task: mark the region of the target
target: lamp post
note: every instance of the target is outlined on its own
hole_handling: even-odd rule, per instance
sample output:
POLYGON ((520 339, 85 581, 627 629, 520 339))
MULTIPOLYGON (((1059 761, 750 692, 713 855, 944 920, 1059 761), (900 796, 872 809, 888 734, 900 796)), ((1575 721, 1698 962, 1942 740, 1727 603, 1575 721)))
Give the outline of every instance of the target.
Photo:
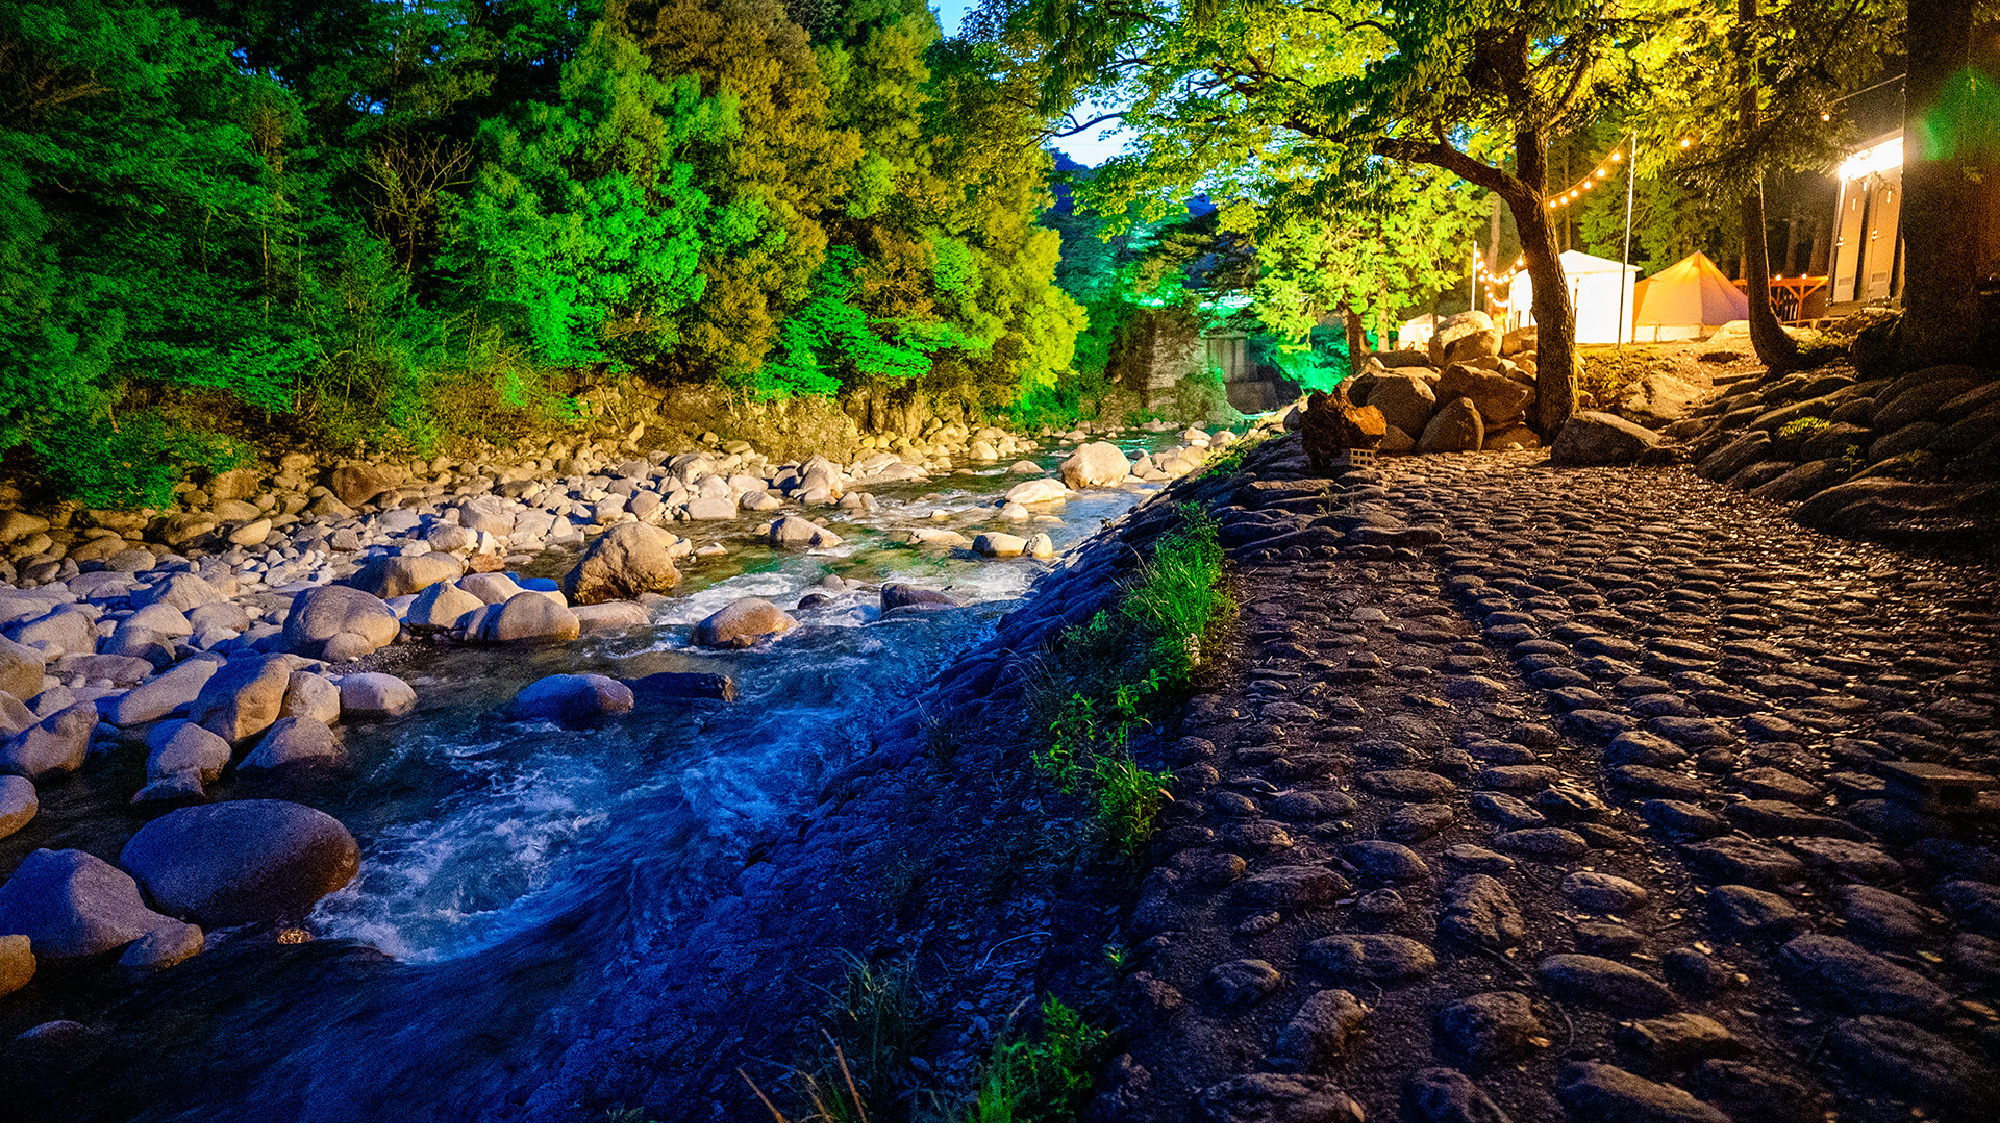
POLYGON ((1636 174, 1636 130, 1630 136, 1627 158, 1628 184, 1623 248, 1621 254, 1620 296, 1618 330, 1620 351, 1624 342, 1628 342, 1633 333, 1625 315, 1625 300, 1629 287, 1626 277, 1629 266, 1630 244, 1633 212, 1634 182, 1636 174))

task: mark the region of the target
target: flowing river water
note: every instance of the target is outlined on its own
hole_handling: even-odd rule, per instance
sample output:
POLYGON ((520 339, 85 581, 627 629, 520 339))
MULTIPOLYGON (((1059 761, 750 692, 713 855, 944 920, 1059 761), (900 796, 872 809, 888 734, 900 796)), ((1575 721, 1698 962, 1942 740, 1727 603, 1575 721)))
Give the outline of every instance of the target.
MULTIPOLYGON (((938 667, 978 640, 1049 564, 977 558, 900 544, 898 534, 923 525, 975 533, 999 529, 993 501, 1020 477, 986 469, 882 490, 878 510, 826 519, 847 541, 831 551, 779 552, 731 539, 729 556, 689 566, 682 588, 654 609, 652 627, 549 649, 411 648, 394 669, 418 690, 420 711, 403 721, 347 729, 348 765, 337 771, 263 786, 225 781, 218 796, 283 795, 320 807, 344 820, 362 847, 361 875, 308 919, 309 943, 220 939, 209 953, 111 1000, 100 1018, 115 1027, 105 1085, 54 1111, 68 1115, 211 1119, 504 1117, 532 1074, 592 1027, 592 1012, 653 941, 740 871, 757 832, 809 808, 820 779, 866 753, 871 726, 902 711, 938 667), (628 680, 659 671, 728 672, 740 688, 736 702, 646 702, 619 721, 585 732, 503 720, 500 710, 522 685, 559 671, 597 671, 628 680), (789 610, 830 573, 861 586, 797 614, 802 626, 777 642, 728 653, 693 648, 692 624, 737 597, 762 596, 789 610), (965 609, 881 617, 877 587, 888 580, 949 588, 965 609)), ((1151 487, 1081 493, 1020 533, 1049 532, 1060 552, 1151 493, 1151 487)), ((84 786, 44 811, 99 825, 95 850, 110 857, 134 823, 112 802, 128 778, 84 786)), ((1174 435, 1129 434, 1127 449, 1164 447, 1174 435)))

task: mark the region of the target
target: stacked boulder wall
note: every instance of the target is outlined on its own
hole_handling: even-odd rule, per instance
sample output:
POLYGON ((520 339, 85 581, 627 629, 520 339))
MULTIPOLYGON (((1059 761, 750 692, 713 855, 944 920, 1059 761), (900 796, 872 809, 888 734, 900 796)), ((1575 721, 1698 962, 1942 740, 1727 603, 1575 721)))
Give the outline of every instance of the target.
POLYGON ((1423 432, 1436 407, 1437 398, 1432 381, 1418 375, 1394 372, 1377 376, 1367 394, 1367 405, 1379 411, 1386 425, 1395 427, 1408 434, 1419 435, 1423 432))
POLYGON ((162 910, 210 928, 304 916, 325 895, 346 886, 358 871, 359 853, 353 837, 338 819, 305 806, 282 800, 251 799, 177 810, 148 823, 128 842, 119 859, 162 910))
POLYGON ((1488 314, 1475 310, 1450 316, 1440 321, 1429 345, 1429 353, 1432 364, 1441 369, 1470 359, 1500 356, 1501 338, 1488 314))
POLYGON ((338 636, 356 637, 372 650, 393 642, 401 631, 401 621, 381 598, 362 590, 344 586, 324 586, 304 591, 294 598, 283 627, 283 642, 288 650, 303 656, 318 657, 325 651, 327 642, 338 636))
POLYGON ((562 591, 572 604, 591 605, 611 600, 632 599, 642 594, 667 592, 679 584, 680 576, 659 533, 643 523, 628 522, 615 525, 592 544, 562 581, 562 591))
POLYGON ((1659 436, 1640 425, 1607 413, 1586 411, 1578 413, 1565 422, 1550 449, 1550 462, 1556 466, 1572 467, 1634 464, 1649 450, 1661 444, 1659 436))
POLYGON ((1435 389, 1438 400, 1446 403, 1457 396, 1470 399, 1480 416, 1484 428, 1488 431, 1498 430, 1523 419, 1534 396, 1532 387, 1499 371, 1458 363, 1446 368, 1435 389))
POLYGON ((1450 400, 1436 412, 1426 425, 1417 443, 1417 453, 1467 452, 1480 449, 1484 441, 1484 428, 1480 413, 1471 399, 1461 396, 1450 400))

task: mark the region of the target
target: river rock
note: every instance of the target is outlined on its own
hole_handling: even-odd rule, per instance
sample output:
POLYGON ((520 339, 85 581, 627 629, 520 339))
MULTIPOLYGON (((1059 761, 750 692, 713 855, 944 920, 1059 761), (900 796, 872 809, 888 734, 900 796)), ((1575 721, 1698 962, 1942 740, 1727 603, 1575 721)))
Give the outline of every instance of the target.
POLYGON ((363 465, 351 465, 336 468, 329 473, 326 484, 329 490, 343 505, 354 507, 370 500, 378 495, 395 487, 401 476, 383 466, 363 465))
POLYGON ((132 726, 156 720, 196 700, 207 682, 223 666, 219 660, 198 658, 189 660, 126 692, 108 707, 105 717, 117 726, 132 726))
POLYGON ((591 605, 614 599, 632 599, 646 593, 665 593, 679 584, 681 577, 668 552, 668 544, 657 531, 644 523, 630 522, 618 524, 594 541, 563 580, 560 589, 572 605, 591 605))
POLYGON ((17 643, 40 649, 47 657, 56 658, 66 655, 94 655, 97 647, 96 621, 93 614, 72 604, 59 607, 40 617, 8 627, 6 635, 17 643))
POLYGON ((32 781, 54 772, 72 771, 82 766, 98 716, 96 704, 86 701, 71 706, 22 731, 0 747, 0 774, 20 775, 32 781))
POLYGON ((23 702, 6 693, 0 693, 0 744, 12 738, 42 720, 39 716, 23 702))
POLYGON ((177 810, 146 824, 126 845, 119 858, 162 909, 210 928, 302 916, 324 895, 345 886, 358 871, 359 852, 354 839, 342 823, 327 814, 288 801, 252 799, 177 810))
POLYGON ((39 802, 34 786, 27 778, 17 775, 0 775, 0 840, 12 835, 31 821, 38 812, 39 802))
POLYGON ((342 748, 328 724, 320 719, 301 716, 289 716, 278 719, 242 763, 243 769, 273 769, 297 763, 318 763, 337 762, 343 755, 342 748))
POLYGON ((226 604, 226 599, 198 575, 188 572, 177 572, 151 587, 130 597, 130 601, 136 607, 157 604, 164 604, 185 614, 207 605, 226 604))
POLYGON ((24 934, 0 934, 0 997, 4 997, 24 987, 32 980, 36 966, 29 937, 24 934))
POLYGON ((784 516, 773 523, 769 532, 769 542, 774 546, 793 549, 828 548, 840 545, 844 541, 841 537, 819 524, 799 516, 784 516))
POLYGON ((417 556, 399 555, 371 560, 343 583, 383 599, 418 593, 438 583, 457 581, 465 571, 463 565, 448 553, 435 551, 417 556))
POLYGON ((413 689, 401 679, 385 673, 348 673, 339 684, 342 714, 348 718, 361 720, 397 718, 410 713, 415 709, 417 698, 413 689))
POLYGON ((1417 452, 1422 453, 1462 452, 1480 449, 1484 441, 1484 427, 1479 412, 1471 399, 1462 396, 1450 400, 1440 407, 1426 424, 1417 442, 1417 452))
POLYGON ((1590 1062, 1571 1062, 1564 1067, 1556 1093, 1573 1120, 1613 1122, 1650 1122, 1671 1121, 1720 1122, 1730 1120, 1717 1109, 1675 1086, 1654 1082, 1609 1064, 1590 1062))
POLYGON ((147 908, 134 878, 108 863, 78 849, 37 849, 26 857, 0 888, 0 934, 26 934, 36 958, 51 959, 91 956, 133 941, 171 920, 147 908))
POLYGON ((325 677, 316 673, 301 670, 293 672, 289 679, 283 703, 280 710, 280 718, 291 716, 314 719, 327 724, 338 721, 340 714, 340 689, 325 677))
POLYGON ((160 971, 185 961, 203 952, 205 945, 205 936, 201 928, 193 924, 170 919, 131 944, 119 958, 119 967, 129 976, 138 976, 160 971))
MULTIPOLYGON (((467 615, 489 603, 452 583, 437 583, 423 590, 410 605, 403 619, 404 627, 415 633, 434 633, 450 631, 467 615)), ((488 574, 471 577, 493 577, 488 574)))
POLYGON ((1023 505, 1066 500, 1072 491, 1059 480, 1051 479, 1025 481, 1010 488, 1004 497, 1005 503, 1023 505))
POLYGON ((481 619, 478 639, 487 643, 549 644, 574 642, 580 635, 580 621, 574 613, 539 591, 525 591, 515 595, 481 619))
POLYGON ((981 533, 972 542, 972 549, 981 556, 993 558, 1017 558, 1026 552, 1028 541, 1021 537, 1003 533, 981 533))
POLYGON ((509 705, 509 716, 518 720, 548 720, 570 727, 585 726, 607 717, 630 712, 634 706, 634 693, 628 685, 600 674, 559 674, 546 677, 522 689, 509 705))
POLYGON ((282 655, 258 656, 254 654, 240 657, 209 678, 189 708, 189 719, 233 744, 241 743, 260 734, 278 719, 295 665, 293 659, 282 655))
POLYGON ((931 610, 956 608, 958 603, 952 596, 945 592, 901 583, 888 583, 882 588, 880 598, 881 609, 884 614, 901 609, 914 609, 931 610))
POLYGON ((571 611, 577 617, 581 634, 613 633, 650 624, 651 618, 644 605, 633 601, 614 601, 594 605, 574 607, 571 611))
POLYGON ((1580 411, 1564 423, 1550 449, 1550 463, 1557 466, 1574 467, 1633 464, 1646 452, 1660 444, 1660 437, 1644 427, 1615 415, 1593 411, 1580 411))
POLYGON ((32 698, 41 692, 47 661, 40 651, 0 637, 0 691, 23 700, 32 698))
MULTIPOLYGON (((283 641, 288 651, 311 657, 321 656, 328 641, 343 634, 360 639, 372 650, 393 642, 401 630, 401 623, 394 612, 381 598, 363 590, 342 586, 325 586, 306 590, 295 597, 283 625, 283 641)), ((340 647, 352 652, 353 642, 343 641, 340 647)))
POLYGON ((507 574, 494 572, 469 574, 460 579, 455 585, 457 589, 476 598, 481 604, 494 605, 502 604, 523 591, 523 587, 507 574))
POLYGON ((742 648, 782 635, 798 627, 797 621, 763 598, 748 597, 737 600, 705 618, 695 627, 694 642, 702 647, 742 648))
POLYGON ((1064 484, 1069 488, 1077 490, 1109 487, 1122 483, 1129 473, 1129 463, 1123 451, 1111 442, 1095 442, 1083 445, 1061 464, 1059 471, 1064 484))
POLYGON ((146 765, 146 773, 149 783, 192 769, 203 783, 214 781, 229 764, 232 752, 229 742, 192 722, 175 722, 162 725, 149 734, 148 743, 150 750, 146 765))

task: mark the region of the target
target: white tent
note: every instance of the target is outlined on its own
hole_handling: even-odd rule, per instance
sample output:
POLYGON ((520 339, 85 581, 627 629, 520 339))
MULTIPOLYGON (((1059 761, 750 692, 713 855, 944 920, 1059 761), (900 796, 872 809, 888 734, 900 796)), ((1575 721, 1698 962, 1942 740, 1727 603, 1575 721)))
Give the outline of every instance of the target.
POLYGON ((1435 331, 1434 317, 1428 313, 1405 322, 1399 327, 1396 344, 1398 348, 1419 348, 1426 347, 1435 331))
MULTIPOLYGON (((1586 344, 1627 342, 1631 339, 1629 325, 1635 308, 1632 287, 1639 270, 1635 267, 1571 250, 1559 254, 1559 260, 1568 283, 1575 312, 1576 342, 1586 344), (1620 316, 1622 298, 1623 322, 1620 316)), ((1518 315, 1520 326, 1532 325, 1532 284, 1524 270, 1513 279, 1509 293, 1509 308, 1518 315)))

